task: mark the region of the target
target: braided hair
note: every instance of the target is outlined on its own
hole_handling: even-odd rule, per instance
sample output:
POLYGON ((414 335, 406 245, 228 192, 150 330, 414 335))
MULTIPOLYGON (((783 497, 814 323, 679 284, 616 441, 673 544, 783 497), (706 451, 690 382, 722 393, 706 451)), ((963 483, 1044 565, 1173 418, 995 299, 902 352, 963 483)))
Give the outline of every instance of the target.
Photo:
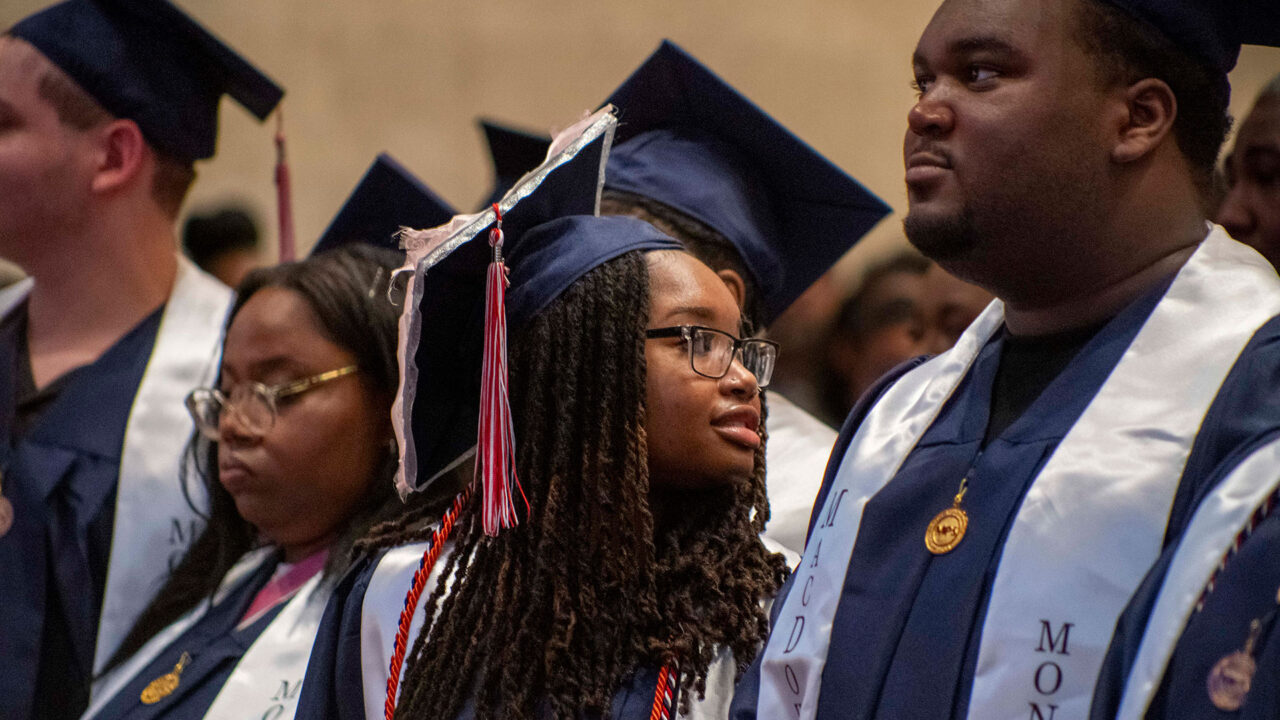
MULTIPOLYGON (((751 481, 704 491, 660 491, 650 489, 645 428, 646 373, 644 335, 649 309, 648 266, 643 252, 634 251, 597 268, 580 279, 529 324, 512 346, 511 399, 518 439, 517 470, 531 507, 527 521, 493 539, 482 534, 479 503, 472 502, 453 530, 456 544, 424 606, 427 618, 437 618, 412 643, 396 717, 453 719, 473 699, 477 718, 608 716, 614 694, 636 670, 678 663, 686 708, 691 693, 704 693, 708 668, 719 648, 731 649, 741 673, 767 635, 768 621, 761 602, 779 588, 787 573, 783 558, 766 552, 758 536, 768 518, 762 446, 757 452, 751 481)), ((392 546, 426 539, 429 531, 409 518, 375 533, 373 546, 392 546)))

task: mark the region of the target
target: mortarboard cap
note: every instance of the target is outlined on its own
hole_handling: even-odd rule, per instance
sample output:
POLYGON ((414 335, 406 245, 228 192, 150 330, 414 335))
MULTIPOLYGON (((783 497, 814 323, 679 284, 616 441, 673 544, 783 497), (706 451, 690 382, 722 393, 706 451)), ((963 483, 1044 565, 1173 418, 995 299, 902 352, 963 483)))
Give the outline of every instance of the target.
POLYGON ((1280 47, 1280 1, 1274 0, 1101 0, 1153 25, 1188 53, 1201 59, 1223 74, 1228 73, 1236 64, 1242 43, 1280 47))
POLYGON ((494 169, 494 185, 483 207, 488 207, 501 200, 503 196, 525 173, 539 165, 545 158, 551 143, 550 137, 528 132, 485 119, 480 119, 479 124, 483 130, 494 169))
MULTIPOLYGON (((484 342, 486 273, 492 253, 487 238, 496 217, 491 209, 474 215, 457 217, 450 225, 418 235, 428 247, 411 250, 409 262, 416 268, 410 287, 410 312, 401 355, 407 359, 397 422, 404 456, 403 477, 396 480, 403 494, 423 487, 470 455, 475 444, 480 401, 481 361, 484 342)), ((608 107, 559 135, 546 161, 521 179, 499 204, 503 211, 504 257, 511 276, 505 304, 509 336, 516 337, 522 327, 588 271, 633 250, 680 249, 680 245, 643 221, 626 217, 596 218, 603 163, 616 121, 608 107)))
POLYGON ((402 227, 433 227, 448 222, 456 211, 392 157, 384 153, 378 156, 313 248, 312 255, 352 242, 361 242, 396 250, 401 249, 397 235, 402 227))
POLYGON ((771 322, 858 240, 891 210, 888 206, 672 42, 666 40, 608 99, 620 112, 617 135, 606 173, 606 188, 648 197, 694 218, 726 237, 738 250, 761 293, 766 325, 771 322))
POLYGON ((226 93, 260 119, 265 119, 283 96, 281 88, 173 4, 163 0, 67 0, 21 20, 9 33, 33 45, 114 116, 134 120, 153 148, 186 162, 213 156, 216 145, 218 109, 221 96, 226 93))

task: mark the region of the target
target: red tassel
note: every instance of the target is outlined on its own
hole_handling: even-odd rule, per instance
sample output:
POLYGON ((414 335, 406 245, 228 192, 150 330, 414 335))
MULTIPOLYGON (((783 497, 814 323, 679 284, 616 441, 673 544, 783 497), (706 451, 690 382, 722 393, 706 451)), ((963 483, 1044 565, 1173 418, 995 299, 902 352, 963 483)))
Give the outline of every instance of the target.
POLYGON ((283 113, 282 108, 277 111, 277 132, 275 136, 275 142, 277 153, 277 162, 275 170, 275 180, 277 191, 277 201, 279 232, 279 263, 290 262, 296 258, 294 227, 291 200, 290 176, 285 149, 285 137, 283 127, 283 113))
POLYGON ((519 483, 515 466, 515 436, 509 401, 505 306, 506 273, 502 258, 502 217, 498 205, 493 204, 497 223, 488 237, 494 256, 487 272, 485 326, 477 449, 476 472, 482 487, 482 523, 486 535, 496 536, 502 528, 515 527, 519 521, 514 503, 513 487, 524 500, 528 511, 528 502, 519 483))

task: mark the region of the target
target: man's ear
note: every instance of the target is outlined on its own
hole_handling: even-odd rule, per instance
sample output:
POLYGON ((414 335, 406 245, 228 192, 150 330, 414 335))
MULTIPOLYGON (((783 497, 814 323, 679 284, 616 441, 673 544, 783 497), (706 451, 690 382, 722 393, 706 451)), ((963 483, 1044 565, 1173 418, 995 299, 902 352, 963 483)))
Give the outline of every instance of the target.
POLYGON ((1153 78, 1147 78, 1130 85, 1124 92, 1125 112, 1121 113, 1116 142, 1111 153, 1112 159, 1119 163, 1129 163, 1147 156, 1164 142, 1172 131, 1177 114, 1177 101, 1172 89, 1163 81, 1153 78))
POLYGON ((740 309, 744 309, 746 288, 744 279, 736 271, 729 269, 717 270, 717 274, 728 288, 733 296, 736 303, 740 309))
POLYGON ((136 122, 126 119, 116 119, 95 130, 96 151, 94 158, 92 188, 95 193, 111 193, 132 183, 144 170, 152 153, 136 122))

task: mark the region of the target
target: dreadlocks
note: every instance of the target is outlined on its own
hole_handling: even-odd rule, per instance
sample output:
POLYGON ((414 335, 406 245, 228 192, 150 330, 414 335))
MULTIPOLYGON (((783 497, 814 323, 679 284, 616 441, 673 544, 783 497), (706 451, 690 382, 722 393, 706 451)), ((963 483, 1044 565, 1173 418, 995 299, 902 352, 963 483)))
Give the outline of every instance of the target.
MULTIPOLYGON (((483 534, 478 503, 472 503, 454 529, 456 545, 425 605, 426 617, 437 619, 413 641, 396 717, 453 719, 471 698, 478 718, 575 717, 585 713, 607 717, 614 694, 634 670, 678 662, 686 705, 691 691, 703 693, 709 665, 719 647, 731 649, 740 669, 750 662, 767 633, 767 618, 760 602, 779 588, 787 572, 782 557, 768 554, 757 537, 768 517, 762 448, 757 451, 753 479, 734 487, 695 492, 650 492, 645 429, 646 369, 643 337, 648 315, 648 268, 642 252, 631 252, 588 273, 529 324, 512 348, 511 399, 519 439, 517 469, 532 509, 526 522, 494 539, 483 534)), ((405 521, 394 532, 380 531, 374 544, 391 546, 425 539, 427 531, 405 521)))

